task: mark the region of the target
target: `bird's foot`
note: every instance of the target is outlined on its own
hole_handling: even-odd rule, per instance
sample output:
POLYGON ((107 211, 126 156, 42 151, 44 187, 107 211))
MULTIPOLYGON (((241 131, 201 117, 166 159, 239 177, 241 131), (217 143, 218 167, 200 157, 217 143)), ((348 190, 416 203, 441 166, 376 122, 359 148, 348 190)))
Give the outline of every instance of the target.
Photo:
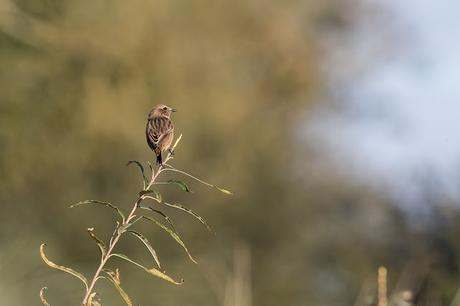
POLYGON ((173 156, 175 155, 175 151, 171 149, 168 149, 168 151, 172 157, 173 156))

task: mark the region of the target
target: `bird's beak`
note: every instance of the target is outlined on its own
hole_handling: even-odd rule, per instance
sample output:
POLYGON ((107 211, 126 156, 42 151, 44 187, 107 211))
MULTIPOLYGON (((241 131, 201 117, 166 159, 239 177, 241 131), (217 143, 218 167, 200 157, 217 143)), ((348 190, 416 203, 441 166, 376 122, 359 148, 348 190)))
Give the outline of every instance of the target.
POLYGON ((170 107, 170 111, 173 112, 177 112, 177 109, 171 108, 170 107))

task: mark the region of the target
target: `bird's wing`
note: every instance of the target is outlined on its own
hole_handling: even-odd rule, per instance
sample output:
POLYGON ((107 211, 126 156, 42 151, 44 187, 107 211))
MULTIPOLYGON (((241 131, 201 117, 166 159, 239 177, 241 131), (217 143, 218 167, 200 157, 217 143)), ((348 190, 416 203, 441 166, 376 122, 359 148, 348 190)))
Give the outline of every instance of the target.
POLYGON ((148 121, 146 130, 147 134, 147 138, 149 145, 152 149, 155 149, 161 141, 165 135, 170 134, 173 130, 173 125, 170 119, 162 117, 158 117, 148 121))

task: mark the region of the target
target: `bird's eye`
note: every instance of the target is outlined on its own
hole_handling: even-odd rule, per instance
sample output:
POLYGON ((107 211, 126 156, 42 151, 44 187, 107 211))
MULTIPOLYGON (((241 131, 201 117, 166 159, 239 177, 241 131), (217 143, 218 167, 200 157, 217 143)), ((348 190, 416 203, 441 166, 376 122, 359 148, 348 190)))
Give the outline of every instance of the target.
POLYGON ((167 110, 167 107, 163 107, 163 110, 167 110))

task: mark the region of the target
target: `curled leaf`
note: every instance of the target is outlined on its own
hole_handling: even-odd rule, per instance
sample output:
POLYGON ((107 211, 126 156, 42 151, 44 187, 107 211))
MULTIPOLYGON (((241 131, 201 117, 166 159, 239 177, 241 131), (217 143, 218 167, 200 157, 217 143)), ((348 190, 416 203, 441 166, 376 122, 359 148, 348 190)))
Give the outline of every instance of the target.
MULTIPOLYGON (((118 268, 115 271, 108 269, 105 268, 101 270, 104 272, 110 277, 117 283, 119 284, 121 283, 120 276, 118 268)), ((104 277, 103 275, 102 277, 104 277)))
POLYGON ((202 217, 192 210, 179 204, 173 204, 165 202, 163 202, 163 204, 183 211, 193 216, 201 222, 208 230, 209 231, 213 233, 212 229, 202 217))
POLYGON ((154 192, 153 190, 143 190, 139 192, 139 196, 142 196, 150 194, 154 192))
POLYGON ((146 247, 147 248, 154 259, 158 267, 161 269, 161 265, 159 261, 159 259, 156 252, 151 245, 147 238, 138 232, 131 230, 128 231, 128 232, 139 239, 146 247))
POLYGON ((127 161, 129 162, 125 165, 128 166, 131 164, 136 164, 139 168, 141 172, 143 179, 143 186, 144 190, 145 188, 148 183, 148 181, 145 175, 144 167, 143 166, 140 162, 135 160, 130 160, 132 161, 127 161))
POLYGON ((143 218, 153 223, 161 228, 169 234, 185 251, 192 262, 197 263, 196 261, 191 255, 188 249, 185 244, 179 236, 179 235, 169 228, 162 223, 153 218, 147 217, 148 216, 143 216, 143 218))
POLYGON ((94 232, 94 228, 89 228, 87 229, 88 233, 92 239, 96 242, 101 252, 101 255, 104 256, 106 255, 107 251, 106 245, 105 244, 101 239, 96 236, 94 232))
POLYGON ((47 301, 45 297, 45 292, 48 288, 47 287, 43 287, 43 289, 42 287, 39 294, 42 304, 45 306, 50 306, 50 305, 47 301))
POLYGON ((88 299, 87 306, 101 306, 100 301, 100 300, 99 296, 97 292, 93 292, 89 297, 88 299))
POLYGON ((46 256, 44 252, 44 247, 47 245, 43 243, 40 247, 40 254, 43 260, 47 265, 51 267, 62 271, 72 275, 80 279, 84 284, 86 288, 87 290, 88 288, 88 282, 85 276, 84 276, 80 273, 70 268, 64 266, 58 265, 49 260, 46 256))
POLYGON ((72 208, 83 205, 88 204, 94 204, 101 205, 112 208, 113 209, 122 217, 123 222, 125 221, 125 217, 124 215, 119 208, 112 204, 108 202, 96 200, 85 200, 71 205, 70 208, 72 208))
POLYGON ((148 273, 155 276, 177 285, 181 285, 183 282, 183 280, 177 281, 172 278, 163 272, 157 269, 153 268, 147 268, 140 264, 132 260, 127 256, 123 254, 115 253, 110 256, 113 256, 118 257, 127 261, 135 265, 144 270, 148 273))

